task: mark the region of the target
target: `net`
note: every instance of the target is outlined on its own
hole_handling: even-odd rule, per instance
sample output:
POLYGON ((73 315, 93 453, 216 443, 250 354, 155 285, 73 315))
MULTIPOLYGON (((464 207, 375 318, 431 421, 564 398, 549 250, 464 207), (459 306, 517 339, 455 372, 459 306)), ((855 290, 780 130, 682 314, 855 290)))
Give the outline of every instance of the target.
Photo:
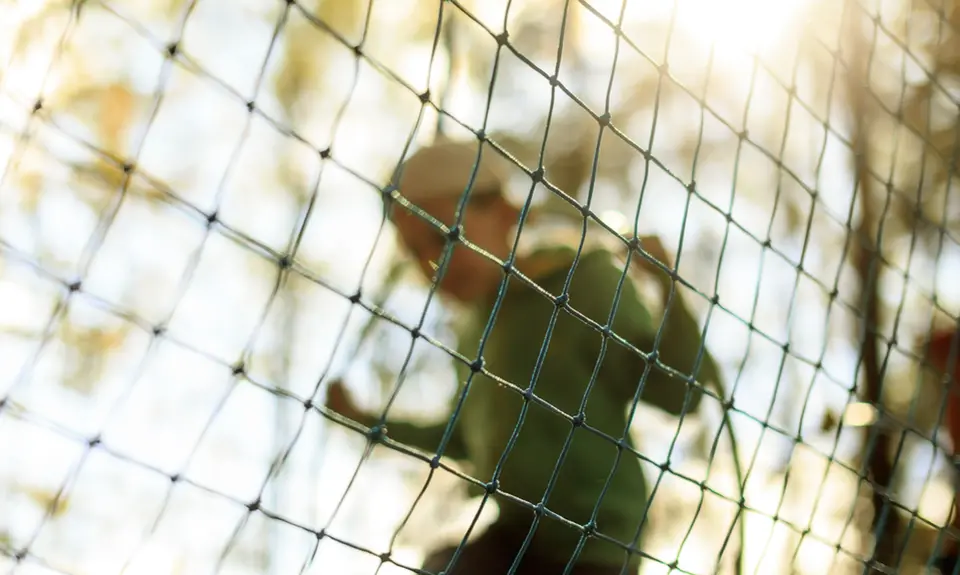
MULTIPOLYGON (((512 194, 522 209, 517 242, 551 232, 527 222, 531 212, 550 215, 576 246, 599 237, 636 264, 651 262, 668 279, 666 307, 687 306, 704 338, 693 344, 717 357, 723 385, 705 388, 701 409, 672 418, 634 401, 629 430, 608 440, 641 463, 650 486, 642 547, 616 541, 648 573, 924 573, 957 535, 949 528, 955 484, 943 422, 949 397, 925 346, 933 329, 956 329, 960 316, 960 200, 953 188, 957 148, 958 13, 949 1, 754 1, 662 0, 638 3, 591 0, 411 1, 52 0, 0 5, 0 420, 0 571, 7 573, 417 573, 425 555, 438 546, 459 545, 498 520, 491 493, 471 498, 465 488, 497 486, 463 465, 397 442, 381 426, 363 426, 324 407, 329 382, 342 379, 370 412, 419 421, 454 421, 444 407, 458 393, 455 364, 481 365, 459 351, 452 323, 458 314, 410 269, 382 207, 404 197, 392 184, 402 160, 440 134, 475 139, 513 165, 512 194), (671 260, 656 262, 635 233, 660 236, 671 260)), ((535 514, 562 520, 588 538, 604 538, 603 527, 573 522, 551 511, 546 485, 542 501, 513 501, 535 514)), ((543 403, 529 380, 506 384, 530 404, 543 403)), ((703 378, 654 361, 695 388, 703 378)), ((433 219, 462 249, 470 243, 433 219)), ((624 264, 624 281, 645 281, 624 264)), ((511 270, 506 283, 531 281, 511 270)))

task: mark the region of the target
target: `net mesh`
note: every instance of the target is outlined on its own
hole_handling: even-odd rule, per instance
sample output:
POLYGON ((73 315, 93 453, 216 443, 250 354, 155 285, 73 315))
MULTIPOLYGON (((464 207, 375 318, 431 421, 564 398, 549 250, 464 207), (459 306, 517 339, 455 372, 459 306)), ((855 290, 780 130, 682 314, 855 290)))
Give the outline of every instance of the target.
MULTIPOLYGON (((400 2, 159 0, 0 3, 0 156, 4 165, 0 182, 0 570, 6 573, 414 573, 430 547, 457 543, 494 520, 488 495, 471 500, 463 488, 494 480, 408 446, 329 411, 323 403, 329 381, 342 378, 370 412, 435 421, 455 391, 454 365, 478 360, 458 353, 450 315, 434 289, 412 280, 383 211, 399 162, 438 133, 475 138, 515 166, 522 238, 531 208, 554 214, 585 239, 588 222, 642 262, 651 256, 618 229, 659 234, 670 253, 671 298, 690 304, 727 384, 707 394, 699 413, 671 419, 634 402, 630 429, 651 487, 644 546, 620 545, 644 559, 641 572, 923 573, 948 541, 954 482, 942 425, 947 397, 922 345, 935 325, 954 329, 960 319, 960 200, 952 188, 958 119, 957 14, 949 1, 621 2, 570 0, 400 2)), ((516 501, 540 515, 558 516, 539 501, 516 501)), ((512 381, 511 388, 536 403, 529 381, 512 381)), ((571 522, 587 538, 604 534, 571 522)), ((531 281, 511 272, 506 282, 531 281)))

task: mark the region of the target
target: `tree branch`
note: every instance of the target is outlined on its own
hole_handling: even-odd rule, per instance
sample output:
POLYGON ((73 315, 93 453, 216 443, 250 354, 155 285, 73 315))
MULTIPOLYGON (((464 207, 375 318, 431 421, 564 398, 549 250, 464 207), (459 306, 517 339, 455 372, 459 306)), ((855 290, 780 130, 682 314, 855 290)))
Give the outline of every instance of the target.
MULTIPOLYGON (((869 59, 865 57, 866 39, 857 25, 863 20, 848 12, 848 22, 854 27, 852 61, 849 88, 850 105, 855 119, 853 134, 855 180, 857 184, 860 213, 859 223, 853 233, 852 259, 858 278, 862 311, 858 328, 863 376, 860 392, 861 398, 882 412, 882 395, 883 375, 879 356, 877 332, 880 318, 879 283, 880 270, 879 245, 878 217, 876 213, 874 187, 869 168, 870 159, 867 144, 870 136, 866 105, 866 91, 869 85, 869 59)), ((889 431, 882 424, 883 417, 877 417, 874 424, 864 428, 864 462, 872 490, 871 500, 874 512, 870 532, 873 536, 873 553, 864 568, 864 572, 874 571, 880 566, 895 567, 898 562, 897 537, 901 530, 899 513, 888 504, 894 473, 894 465, 890 458, 892 439, 889 431)), ((848 3, 847 9, 856 12, 855 3, 848 3)))

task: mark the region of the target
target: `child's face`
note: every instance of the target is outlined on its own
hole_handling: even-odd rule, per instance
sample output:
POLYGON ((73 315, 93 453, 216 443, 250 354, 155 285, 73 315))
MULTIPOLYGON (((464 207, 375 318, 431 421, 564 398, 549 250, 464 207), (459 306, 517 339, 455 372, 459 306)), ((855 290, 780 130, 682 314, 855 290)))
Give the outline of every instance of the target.
MULTIPOLYGON (((469 303, 484 297, 497 289, 502 278, 502 268, 471 248, 457 242, 454 246, 443 278, 438 287, 441 292, 462 302, 469 303)), ((518 211, 499 196, 472 200, 465 210, 462 224, 467 240, 503 260, 509 255, 510 231, 516 221, 518 211)), ((401 207, 394 207, 393 220, 402 241, 414 256, 423 275, 429 280, 436 275, 442 262, 446 241, 441 231, 417 215, 401 207)), ((418 207, 449 227, 453 226, 459 198, 442 198, 419 202, 418 207)))

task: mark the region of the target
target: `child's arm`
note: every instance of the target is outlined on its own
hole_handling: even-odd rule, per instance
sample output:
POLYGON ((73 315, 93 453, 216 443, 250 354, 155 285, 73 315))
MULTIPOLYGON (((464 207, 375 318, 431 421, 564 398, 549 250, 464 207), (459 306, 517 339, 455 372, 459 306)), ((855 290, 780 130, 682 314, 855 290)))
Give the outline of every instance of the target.
MULTIPOLYGON (((696 410, 702 397, 702 388, 719 382, 720 372, 713 357, 703 343, 702 333, 695 319, 677 293, 663 319, 663 326, 658 347, 659 362, 685 375, 693 375, 697 382, 691 393, 690 410, 696 410)), ((654 324, 653 331, 648 337, 647 349, 652 349, 657 329, 661 326, 654 324)), ((668 375, 655 367, 650 375, 651 379, 655 373, 660 377, 670 379, 668 375)), ((682 399, 677 397, 677 411, 672 413, 679 413, 682 408, 682 399)))
MULTIPOLYGON (((696 379, 702 383, 715 384, 717 391, 724 395, 720 369, 712 355, 703 343, 705 333, 701 333, 697 322, 681 297, 679 292, 675 291, 672 303, 670 299, 672 281, 669 275, 652 262, 636 256, 633 260, 638 267, 655 279, 659 285, 664 309, 669 305, 669 312, 665 311, 664 325, 661 336, 660 355, 665 358, 664 363, 686 374, 692 373, 699 354, 700 358, 696 379)), ((641 236, 640 240, 644 250, 665 266, 672 267, 671 260, 660 240, 657 236, 641 236)))
MULTIPOLYGON (((661 323, 653 319, 643 302, 634 283, 633 272, 628 271, 625 278, 622 263, 616 261, 614 257, 598 253, 584 259, 575 273, 571 293, 571 305, 603 326, 607 323, 618 286, 623 278, 612 328, 614 333, 645 353, 651 352, 661 323)), ((658 348, 658 362, 683 374, 691 374, 701 347, 700 331, 695 321, 679 299, 675 297, 665 321, 658 348)), ((669 374, 657 366, 651 366, 645 382, 641 399, 674 415, 697 409, 702 397, 702 390, 698 384, 691 386, 688 399, 688 386, 683 378, 669 374)), ((643 376, 647 363, 640 355, 611 338, 608 342, 601 370, 601 376, 605 382, 610 382, 626 399, 632 398, 643 376)), ((720 375, 712 358, 705 350, 695 377, 700 382, 720 375)))
MULTIPOLYGON (((431 425, 420 425, 388 419, 385 423, 387 428, 387 436, 397 442, 412 446, 430 453, 436 453, 447 427, 447 422, 431 425)), ((329 386, 327 395, 326 406, 332 410, 367 427, 372 427, 378 423, 378 418, 361 410, 350 396, 345 386, 339 381, 334 381, 329 386)), ((455 459, 467 459, 466 450, 457 427, 455 427, 445 447, 443 455, 455 459)))

